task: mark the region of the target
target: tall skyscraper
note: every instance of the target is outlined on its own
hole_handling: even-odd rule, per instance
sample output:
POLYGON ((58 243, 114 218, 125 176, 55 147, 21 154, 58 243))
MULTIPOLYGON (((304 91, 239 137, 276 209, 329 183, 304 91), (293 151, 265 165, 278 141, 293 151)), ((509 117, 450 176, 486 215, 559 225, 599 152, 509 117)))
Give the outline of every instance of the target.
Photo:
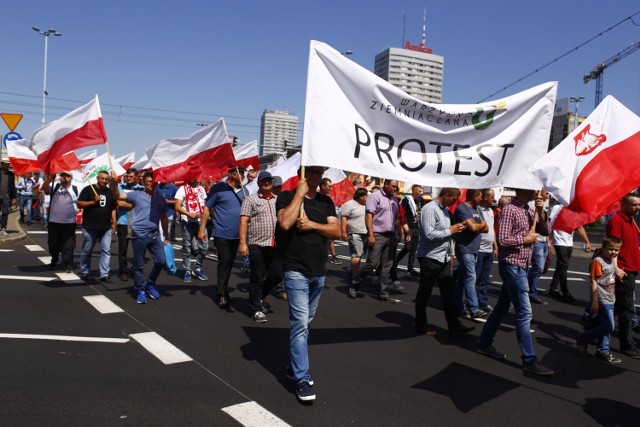
POLYGON ((426 102, 435 103, 442 103, 444 57, 433 54, 431 49, 422 44, 413 46, 408 40, 403 48, 389 48, 376 55, 375 60, 374 73, 408 94, 426 102))
POLYGON ((286 148, 297 144, 298 130, 298 117, 285 110, 264 110, 261 119, 261 125, 259 151, 261 156, 273 153, 282 153, 286 148))

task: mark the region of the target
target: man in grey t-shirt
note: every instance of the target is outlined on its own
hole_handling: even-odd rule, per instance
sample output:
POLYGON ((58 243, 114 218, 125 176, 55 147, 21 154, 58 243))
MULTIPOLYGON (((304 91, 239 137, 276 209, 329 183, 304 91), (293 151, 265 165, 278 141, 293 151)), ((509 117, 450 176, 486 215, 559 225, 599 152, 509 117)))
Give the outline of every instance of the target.
POLYGON ((43 193, 50 195, 49 220, 47 225, 48 231, 48 244, 51 257, 50 269, 55 271, 60 255, 63 261, 65 272, 70 273, 73 267, 73 255, 76 244, 75 230, 76 232, 76 204, 78 196, 78 190, 76 186, 71 185, 72 178, 70 172, 61 172, 59 183, 52 184, 57 174, 49 174, 43 184, 43 193))
POLYGON ((354 194, 353 199, 343 204, 340 210, 341 220, 341 236, 342 240, 348 241, 351 257, 349 283, 357 276, 361 258, 365 253, 367 246, 367 230, 365 220, 365 203, 369 192, 364 188, 358 188, 354 194))

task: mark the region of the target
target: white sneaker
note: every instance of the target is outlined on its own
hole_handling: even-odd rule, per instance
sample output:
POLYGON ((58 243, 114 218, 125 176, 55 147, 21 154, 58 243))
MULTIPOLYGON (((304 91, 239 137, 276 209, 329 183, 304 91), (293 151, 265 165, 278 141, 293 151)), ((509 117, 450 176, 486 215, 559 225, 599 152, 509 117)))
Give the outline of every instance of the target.
POLYGON ((257 311, 256 313, 255 311, 253 318, 255 322, 260 323, 267 323, 267 318, 265 314, 261 311, 257 311))
POLYGON ((8 235, 8 231, 7 233, 6 228, 2 228, 1 230, 0 228, 0 235, 8 235))

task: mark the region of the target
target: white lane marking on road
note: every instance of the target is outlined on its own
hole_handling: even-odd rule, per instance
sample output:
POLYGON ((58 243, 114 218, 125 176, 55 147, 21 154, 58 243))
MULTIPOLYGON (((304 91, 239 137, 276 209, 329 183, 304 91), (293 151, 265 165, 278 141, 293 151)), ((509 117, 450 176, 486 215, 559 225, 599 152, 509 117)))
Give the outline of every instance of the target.
POLYGON ((0 280, 19 280, 36 281, 43 282, 57 280, 56 278, 52 277, 32 276, 10 275, 0 275, 0 280))
POLYGON ((82 297, 95 308, 99 312, 102 314, 106 314, 124 312, 120 307, 113 303, 113 302, 103 295, 92 295, 82 297))
POLYGON ((246 402, 243 403, 222 408, 222 410, 228 414, 244 426, 249 427, 283 427, 290 425, 280 419, 270 412, 265 409, 255 402, 246 402))
POLYGON ((43 257, 38 257, 39 260, 44 264, 50 264, 52 259, 50 256, 45 256, 43 257))
MULTIPOLYGON (((26 231, 27 234, 41 235, 48 234, 48 231, 42 230, 34 230, 32 231, 26 231)), ((82 234, 80 230, 76 230, 75 234, 82 234)))
POLYGON ((25 246, 28 250, 33 252, 40 251, 44 251, 44 249, 39 245, 25 245, 25 246))
POLYGON ((11 249, 0 249, 0 252, 12 252, 15 250, 11 249))
POLYGON ((130 337, 139 343, 148 351, 165 364, 171 364, 192 361, 193 359, 155 332, 148 332, 144 333, 131 334, 130 337))
POLYGON ((14 334, 0 333, 0 338, 28 339, 43 340, 69 341, 80 342, 88 342, 111 343, 126 343, 131 340, 127 338, 112 338, 90 337, 75 336, 53 335, 29 334, 14 334))
POLYGON ((60 273, 55 273, 58 278, 66 283, 74 284, 75 283, 86 283, 81 279, 74 273, 70 273, 58 272, 60 273))

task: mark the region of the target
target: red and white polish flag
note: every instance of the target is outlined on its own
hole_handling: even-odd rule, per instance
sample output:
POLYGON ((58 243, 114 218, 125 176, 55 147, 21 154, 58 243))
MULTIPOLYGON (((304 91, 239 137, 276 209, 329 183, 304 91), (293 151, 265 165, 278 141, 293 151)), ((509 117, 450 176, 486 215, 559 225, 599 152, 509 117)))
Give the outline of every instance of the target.
MULTIPOLYGON (((20 176, 30 172, 39 172, 43 169, 35 153, 29 148, 30 142, 26 140, 18 140, 7 144, 8 156, 15 174, 20 176)), ((74 152, 69 152, 53 160, 50 165, 49 172, 54 173, 75 170, 81 166, 74 152)))
POLYGON ((135 164, 135 151, 134 151, 123 156, 122 156, 115 159, 118 164, 122 166, 122 168, 126 170, 125 171, 131 167, 135 164))
POLYGON ((107 139, 97 94, 93 100, 60 118, 41 127, 34 132, 30 140, 30 148, 36 155, 45 173, 51 173, 51 162, 70 151, 89 146, 97 145, 106 143, 107 139))
POLYGON ((640 186, 640 164, 637 160, 640 156, 640 118, 611 96, 607 96, 580 126, 556 147, 533 164, 529 170, 554 197, 566 208, 561 210, 552 228, 568 232, 572 232, 581 225, 594 221, 599 217, 615 210, 613 206, 626 194, 640 186))
POLYGON ((352 200, 356 189, 348 177, 342 170, 334 168, 329 168, 324 172, 323 178, 329 178, 332 182, 332 188, 330 196, 335 205, 339 207, 346 202, 352 200))
POLYGON ((221 118, 216 122, 184 137, 165 139, 146 149, 150 165, 154 171, 154 180, 158 182, 172 182, 208 178, 214 181, 227 175, 228 170, 236 166, 233 151, 231 145, 228 141, 224 120, 221 118))
POLYGON ((81 165, 85 165, 88 164, 94 160, 97 156, 97 150, 95 149, 93 150, 92 150, 77 156, 78 159, 81 165))
POLYGON ((259 158, 257 141, 254 140, 246 144, 240 145, 233 149, 236 162, 237 165, 243 167, 248 170, 249 169, 259 170, 259 158))
MULTIPOLYGON (((271 173, 274 178, 279 177, 282 181, 282 191, 293 190, 295 189, 299 179, 297 172, 301 165, 301 155, 299 151, 292 156, 267 169, 267 171, 271 173)), ((246 186, 248 193, 252 194, 258 191, 257 180, 254 180, 246 186)))

